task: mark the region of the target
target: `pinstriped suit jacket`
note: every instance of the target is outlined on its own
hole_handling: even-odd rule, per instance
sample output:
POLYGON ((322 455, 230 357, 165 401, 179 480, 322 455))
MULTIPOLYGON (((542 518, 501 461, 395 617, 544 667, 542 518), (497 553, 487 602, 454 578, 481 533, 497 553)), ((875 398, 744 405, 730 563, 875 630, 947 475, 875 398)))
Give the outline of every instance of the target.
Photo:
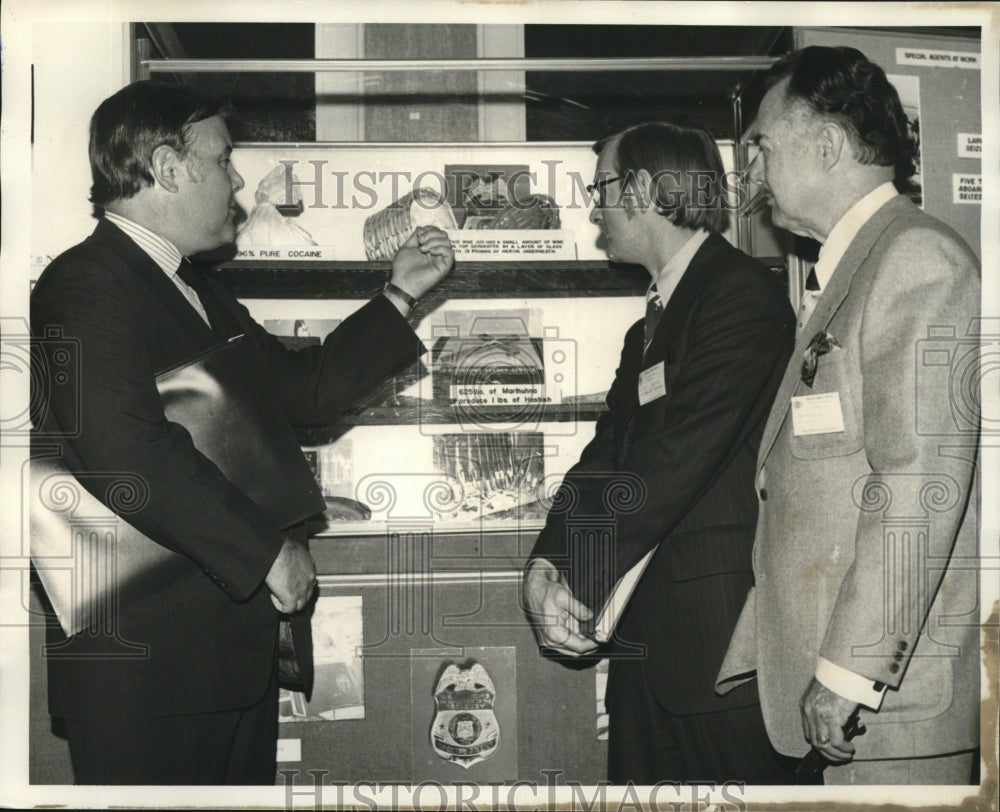
MULTIPOLYGON (((47 326, 61 329, 63 340, 79 342, 79 386, 52 386, 48 392, 46 428, 79 427, 62 442, 64 457, 73 472, 130 472, 146 482, 149 497, 141 509, 129 514, 128 521, 156 541, 193 559, 203 568, 161 592, 124 609, 113 624, 117 640, 86 631, 65 642, 55 627, 49 641, 58 646, 49 656, 49 703, 52 714, 72 718, 129 712, 143 714, 194 713, 246 706, 262 697, 274 662, 278 616, 262 583, 281 546, 280 530, 193 445, 186 429, 165 419, 154 375, 218 343, 217 338, 159 267, 116 226, 101 220, 90 238, 56 258, 40 277, 31 295, 32 334, 44 337, 47 326)), ((260 358, 260 376, 269 378, 292 425, 320 424, 331 421, 357 398, 396 369, 415 360, 424 348, 393 305, 379 296, 348 319, 320 346, 293 353, 264 331, 222 285, 210 279, 216 293, 245 331, 260 358)), ((41 341, 39 359, 57 348, 52 341, 41 341)), ((32 380, 45 377, 42 365, 32 380)))
POLYGON ((594 438, 568 473, 532 553, 565 570, 575 595, 601 606, 611 584, 655 545, 660 544, 620 623, 612 646, 635 654, 637 644, 656 673, 655 685, 664 704, 676 713, 706 712, 757 701, 751 692, 719 699, 713 688, 714 678, 751 580, 750 552, 757 509, 753 489, 753 469, 763 425, 791 346, 795 318, 780 285, 764 267, 713 234, 698 250, 669 300, 647 352, 643 355, 643 323, 638 321, 626 334, 620 364, 607 399, 609 411, 599 420, 594 438), (638 380, 643 369, 662 369, 666 395, 640 406, 638 380), (611 521, 613 530, 596 558, 573 541, 589 530, 604 531, 611 521))

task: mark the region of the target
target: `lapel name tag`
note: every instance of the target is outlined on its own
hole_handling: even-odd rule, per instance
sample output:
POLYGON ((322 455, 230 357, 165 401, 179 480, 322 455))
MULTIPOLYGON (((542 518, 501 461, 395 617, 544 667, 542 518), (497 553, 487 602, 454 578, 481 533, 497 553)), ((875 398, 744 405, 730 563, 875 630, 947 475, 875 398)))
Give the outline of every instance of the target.
POLYGON ((640 372, 638 384, 638 399, 641 406, 666 395, 665 376, 665 363, 661 361, 651 367, 640 372))
POLYGON ((791 408, 794 436, 803 436, 843 432, 845 429, 839 392, 829 392, 820 394, 794 397, 791 398, 791 408))

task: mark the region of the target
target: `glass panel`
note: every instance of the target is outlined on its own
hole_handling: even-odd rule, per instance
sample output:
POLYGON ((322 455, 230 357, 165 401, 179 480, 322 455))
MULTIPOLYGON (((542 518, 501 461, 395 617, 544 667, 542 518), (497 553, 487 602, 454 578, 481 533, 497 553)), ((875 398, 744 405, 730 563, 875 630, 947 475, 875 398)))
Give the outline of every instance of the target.
MULTIPOLYGON (((210 95, 230 102, 236 108, 229 124, 236 141, 311 142, 316 140, 316 99, 314 74, 308 73, 206 73, 174 74, 177 79, 210 95)), ((314 59, 314 24, 257 23, 174 23, 173 27, 186 59, 314 59)))
MULTIPOLYGON (((336 79, 318 81, 312 72, 261 73, 209 72, 162 74, 232 102, 237 111, 231 122, 235 140, 247 142, 307 142, 319 140, 436 143, 509 140, 546 141, 593 141, 613 129, 656 118, 685 118, 703 122, 717 138, 733 138, 732 92, 753 73, 749 70, 623 71, 604 69, 589 71, 478 71, 442 70, 370 71, 319 75, 336 79), (522 122, 500 139, 491 133, 490 115, 511 118, 513 110, 522 122), (326 126, 328 117, 356 119, 345 126, 326 126)), ((567 25, 481 26, 462 24, 400 24, 326 25, 271 23, 153 23, 136 26, 139 37, 151 37, 156 59, 470 59, 497 55, 496 41, 505 43, 498 49, 510 58, 571 59, 584 66, 588 59, 676 57, 749 56, 771 53, 788 37, 785 28, 567 25), (317 29, 343 29, 328 40, 329 31, 317 29)))

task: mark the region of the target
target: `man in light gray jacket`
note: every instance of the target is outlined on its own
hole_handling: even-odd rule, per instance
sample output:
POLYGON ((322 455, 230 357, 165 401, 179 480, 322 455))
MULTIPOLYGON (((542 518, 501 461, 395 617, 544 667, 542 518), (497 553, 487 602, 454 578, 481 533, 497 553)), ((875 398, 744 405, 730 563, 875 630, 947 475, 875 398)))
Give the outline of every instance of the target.
POLYGON ((731 642, 716 688, 723 693, 756 673, 768 733, 777 751, 802 757, 813 747, 833 764, 825 770, 826 783, 969 783, 978 739, 979 676, 978 517, 977 501, 978 385, 980 274, 976 257, 956 233, 896 192, 892 180, 906 180, 914 170, 906 120, 895 90, 880 69, 855 49, 808 47, 774 65, 753 131, 760 152, 749 177, 768 195, 775 224, 824 244, 800 306, 797 342, 765 429, 757 464, 756 484, 760 509, 753 556, 755 583, 731 642), (856 712, 866 732, 850 740, 842 730, 856 712))

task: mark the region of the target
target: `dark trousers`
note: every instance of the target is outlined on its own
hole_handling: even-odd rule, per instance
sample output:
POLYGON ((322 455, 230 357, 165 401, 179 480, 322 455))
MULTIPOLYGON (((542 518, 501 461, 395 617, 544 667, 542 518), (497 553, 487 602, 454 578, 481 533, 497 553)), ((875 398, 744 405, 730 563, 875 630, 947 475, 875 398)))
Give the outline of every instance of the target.
POLYGON ((278 723, 278 687, 276 670, 265 694, 258 702, 246 708, 188 715, 150 717, 123 712, 110 718, 65 720, 76 784, 125 785, 274 785, 278 723))
POLYGON ((650 692, 642 659, 612 660, 606 701, 609 723, 608 773, 611 784, 653 785, 662 782, 688 782, 724 784, 730 782, 759 785, 781 785, 794 783, 795 760, 781 755, 774 750, 767 736, 759 705, 688 715, 670 713, 650 692))

